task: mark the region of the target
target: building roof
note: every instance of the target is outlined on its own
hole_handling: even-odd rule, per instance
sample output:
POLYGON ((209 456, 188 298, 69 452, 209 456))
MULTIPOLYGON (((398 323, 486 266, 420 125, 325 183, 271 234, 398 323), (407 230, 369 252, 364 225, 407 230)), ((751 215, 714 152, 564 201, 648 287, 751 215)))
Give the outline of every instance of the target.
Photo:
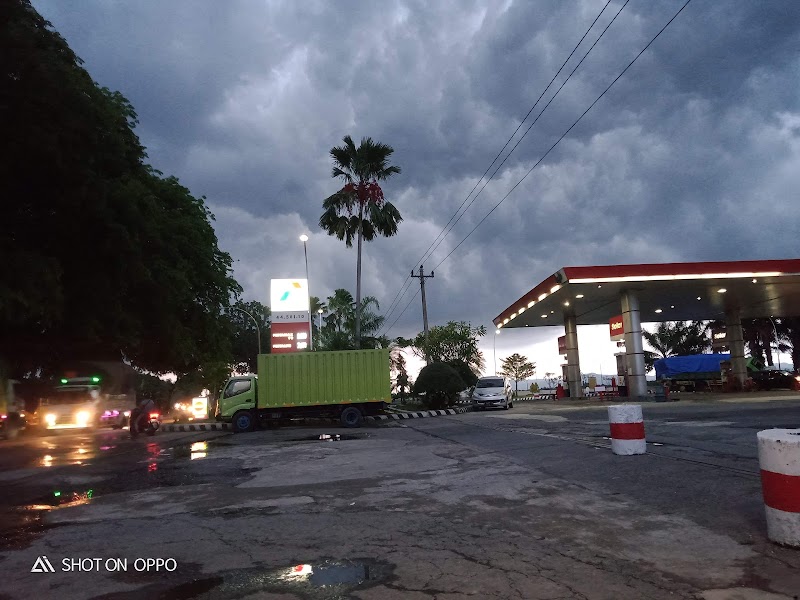
POLYGON ((495 327, 562 326, 564 314, 574 315, 578 325, 607 324, 610 318, 621 314, 620 295, 625 290, 634 291, 639 299, 641 322, 724 319, 726 310, 738 308, 742 318, 800 316, 800 259, 774 260, 646 264, 564 267, 537 285, 493 319, 495 327))

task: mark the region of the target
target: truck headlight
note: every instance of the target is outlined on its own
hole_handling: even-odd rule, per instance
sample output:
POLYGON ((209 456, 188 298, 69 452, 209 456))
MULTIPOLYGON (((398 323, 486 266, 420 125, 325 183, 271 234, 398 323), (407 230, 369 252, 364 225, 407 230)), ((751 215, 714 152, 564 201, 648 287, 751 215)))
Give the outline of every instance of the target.
POLYGON ((91 414, 87 411, 80 411, 75 415, 76 423, 80 426, 84 426, 88 424, 91 418, 91 414))
POLYGON ((55 425, 57 418, 55 414, 50 413, 45 415, 45 421, 48 426, 52 426, 55 425))

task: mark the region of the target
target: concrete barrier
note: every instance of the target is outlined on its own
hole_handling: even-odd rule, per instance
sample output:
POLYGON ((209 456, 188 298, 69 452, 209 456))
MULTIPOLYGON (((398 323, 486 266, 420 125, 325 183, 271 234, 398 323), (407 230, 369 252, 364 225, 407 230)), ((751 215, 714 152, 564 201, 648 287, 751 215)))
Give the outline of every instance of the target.
POLYGON ((644 454, 646 450, 646 445, 642 410, 640 405, 610 405, 608 409, 610 428, 612 453, 619 455, 627 455, 644 454))
POLYGON ((771 429, 757 433, 759 462, 761 471, 762 488, 766 514, 768 536, 771 541, 800 548, 800 429, 771 429))

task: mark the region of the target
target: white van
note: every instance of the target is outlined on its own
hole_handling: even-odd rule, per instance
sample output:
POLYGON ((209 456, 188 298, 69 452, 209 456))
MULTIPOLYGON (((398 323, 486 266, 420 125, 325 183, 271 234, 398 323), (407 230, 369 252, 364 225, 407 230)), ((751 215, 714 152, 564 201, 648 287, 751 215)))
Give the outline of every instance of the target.
POLYGON ((479 379, 472 391, 471 397, 473 406, 478 409, 484 409, 488 407, 499 407, 507 410, 513 407, 511 383, 509 379, 502 376, 487 376, 479 379))

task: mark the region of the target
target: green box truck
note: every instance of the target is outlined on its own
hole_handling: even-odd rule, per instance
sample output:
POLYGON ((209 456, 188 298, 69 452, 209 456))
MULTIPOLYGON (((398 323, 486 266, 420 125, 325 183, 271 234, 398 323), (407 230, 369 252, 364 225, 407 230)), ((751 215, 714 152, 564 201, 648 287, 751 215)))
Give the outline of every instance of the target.
POLYGON ((287 419, 309 417, 336 417, 344 427, 359 427, 365 416, 377 414, 391 401, 391 390, 389 349, 328 352, 308 352, 277 354, 262 354, 257 357, 257 375, 233 376, 224 385, 218 403, 218 416, 222 421, 232 423, 234 432, 250 431, 259 426, 265 426, 287 419))

